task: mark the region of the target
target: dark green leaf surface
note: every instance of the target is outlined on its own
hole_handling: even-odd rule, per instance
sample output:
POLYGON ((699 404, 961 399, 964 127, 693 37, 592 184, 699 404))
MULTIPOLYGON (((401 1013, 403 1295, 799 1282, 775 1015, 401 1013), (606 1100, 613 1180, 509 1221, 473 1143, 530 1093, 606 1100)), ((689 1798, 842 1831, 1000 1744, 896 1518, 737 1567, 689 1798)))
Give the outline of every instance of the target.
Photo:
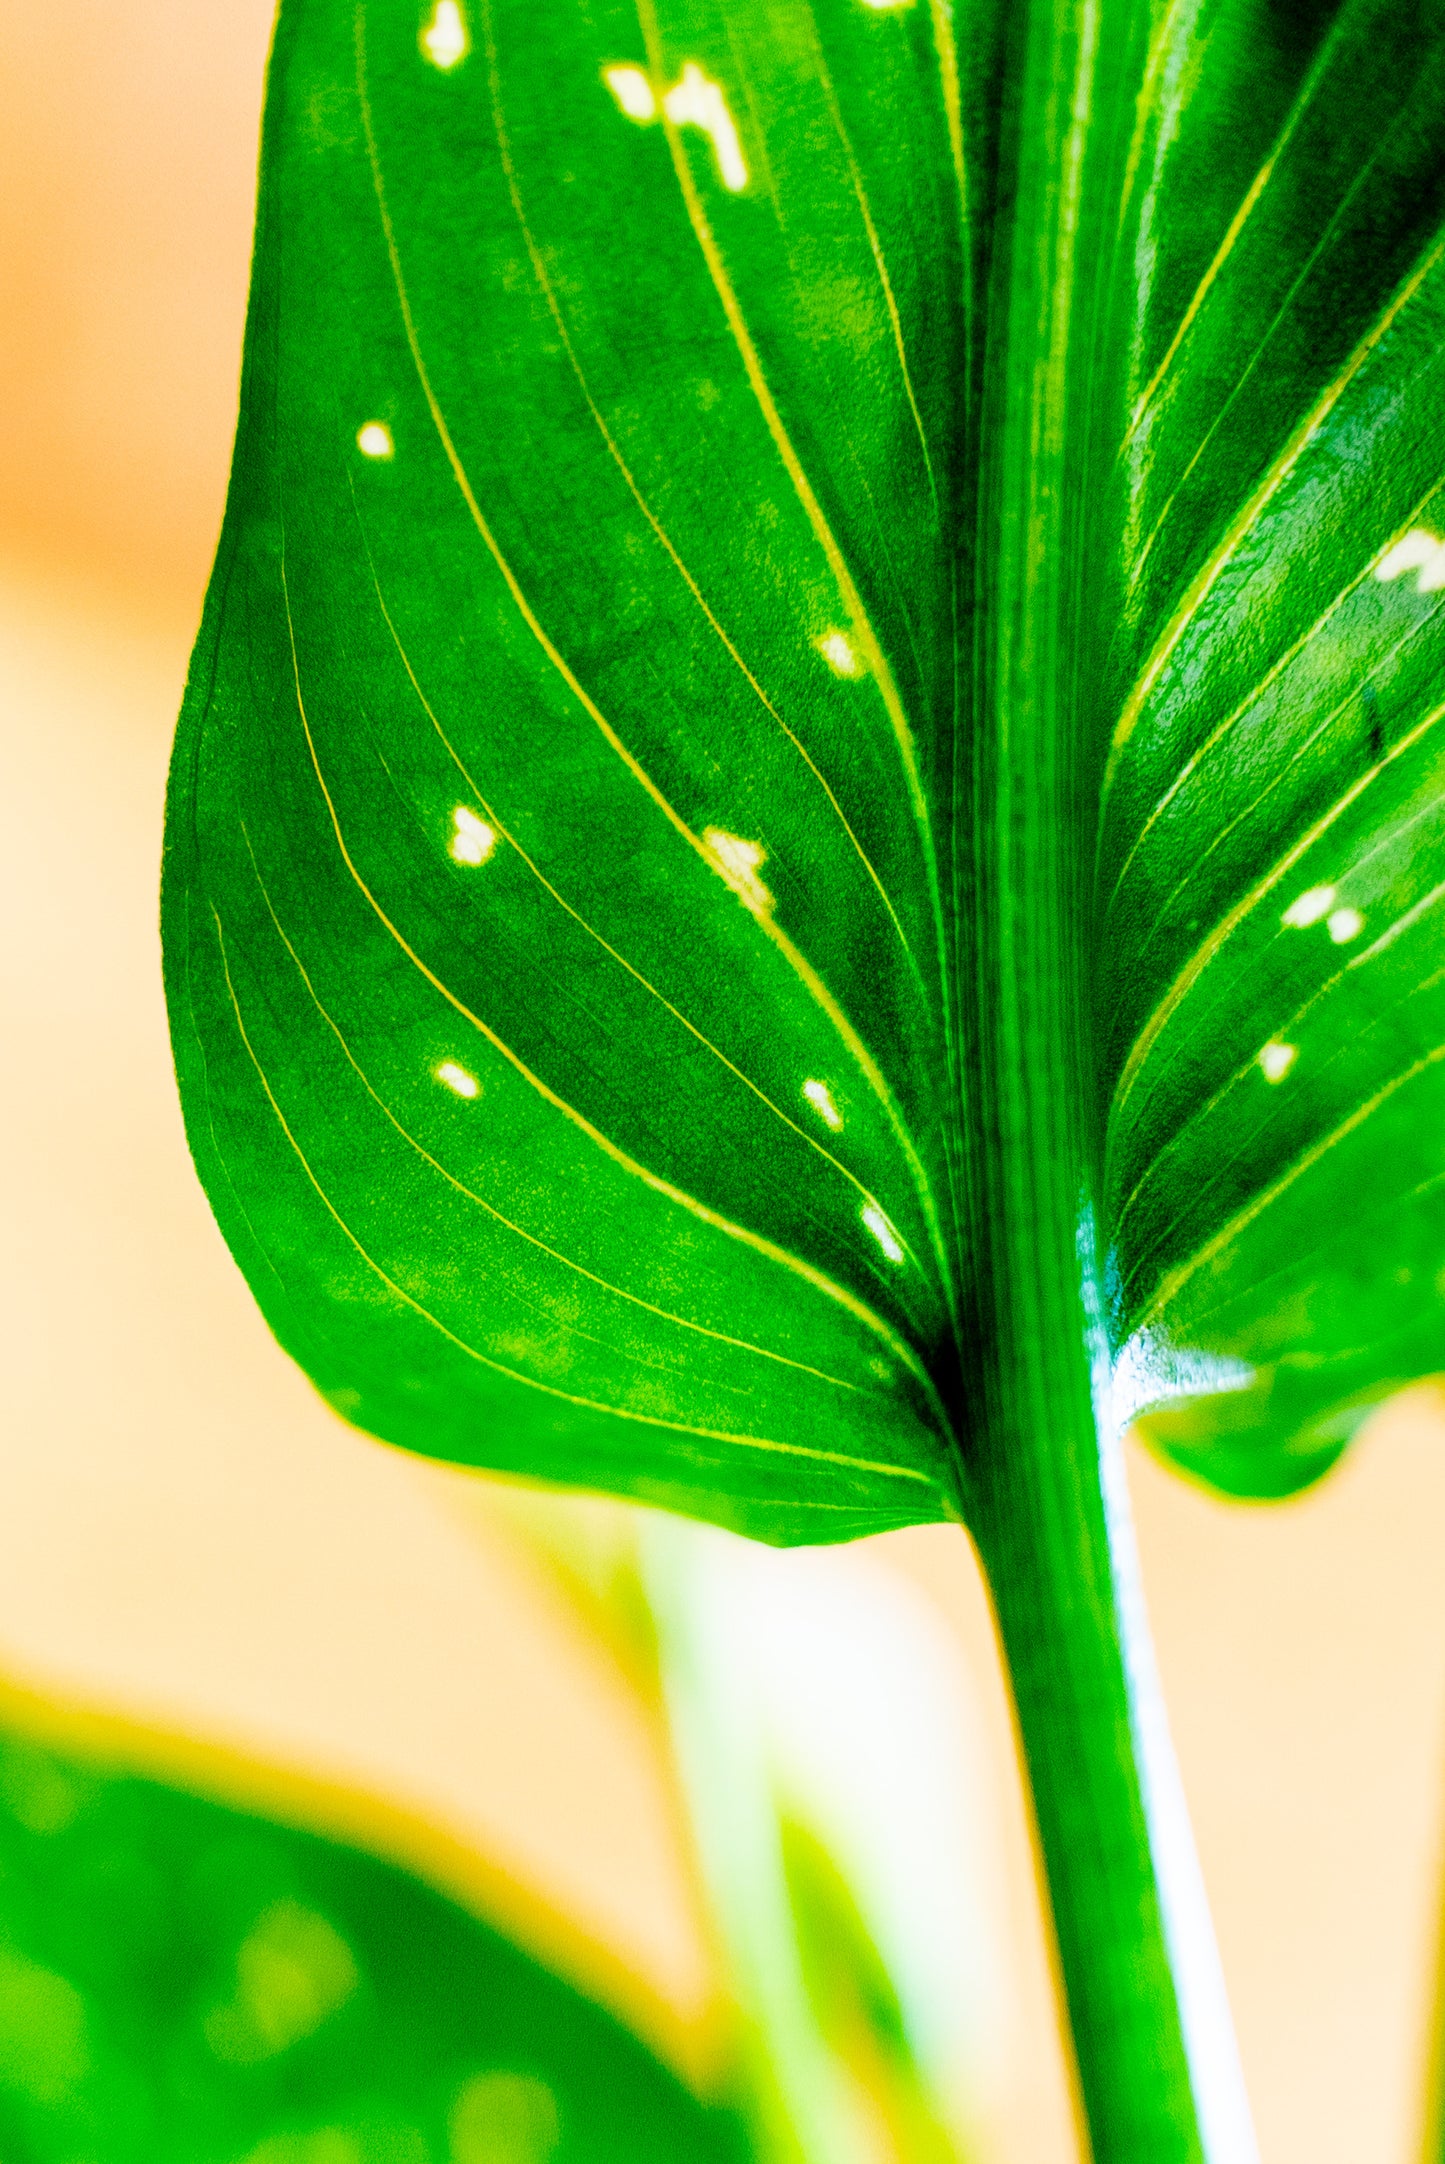
MULTIPOLYGON (((457 11, 305 0, 278 32, 241 441, 225 540, 177 757, 166 914, 176 1043, 195 1150, 223 1224, 279 1335, 350 1418, 419 1449, 663 1499, 779 1538, 835 1537, 952 1508, 971 1399, 970 1250, 957 1189, 971 1044, 969 868, 969 753, 1008 705, 988 684, 1014 557, 1035 624, 1052 599, 1008 513, 968 387, 985 347, 1032 333, 988 266, 993 101, 1009 69, 970 14, 962 82, 943 9, 778 5, 457 11)), ((1099 850, 1090 963, 1112 1324, 1133 1406, 1184 1391, 1153 1433, 1209 1479, 1271 1493, 1317 1473, 1373 1396, 1439 1361, 1440 1091, 1437 535, 1441 23, 1436 7, 1284 10, 1234 1, 1101 16, 1077 151, 1088 259, 1060 261, 1062 466, 1082 496, 1049 667, 1084 786, 1076 856, 1099 850)), ((1049 1052, 1062 1087, 1093 1092, 1064 1049, 1049 1052)), ((1027 886, 978 907, 1041 907, 1027 886)))
POLYGON ((1437 6, 1266 12, 1258 37, 1222 66, 1163 50, 1159 81, 1178 69, 1178 116, 1143 136, 1133 184, 1136 255, 1151 242, 1154 274, 1134 320, 1129 412, 1116 479, 1120 631, 1110 675, 1111 737, 1100 864, 1101 1035, 1110 1077, 1108 1223, 1118 1246, 1120 1327, 1237 1361, 1238 1393, 1155 1421, 1157 1435, 1218 1483, 1267 1494, 1302 1484, 1328 1464, 1372 1397, 1441 1363, 1445 1088, 1445 644, 1445 500, 1445 284, 1440 233, 1445 191, 1445 20, 1437 6), (1194 206, 1188 223, 1159 217, 1170 200, 1194 206))
POLYGON ((178 1054, 197 1154, 223 1223, 280 1336, 352 1418, 414 1447, 663 1499, 786 1537, 833 1537, 940 1512, 947 1422, 929 1371, 955 1299, 940 823, 954 687, 959 244, 950 90, 928 14, 715 12, 659 23, 628 8, 473 11, 469 50, 439 66, 413 8, 311 2, 282 19, 273 78, 242 438, 225 543, 177 760, 167 909, 178 1054), (705 128, 629 118, 614 87, 686 82, 724 83, 748 182, 730 191, 705 128))
POLYGON ((741 2164, 745 2149, 737 2122, 700 2104, 612 2019, 495 1930, 392 1867, 357 1851, 7 1732, 0 1736, 0 2151, 14 2164, 388 2164, 675 2164, 682 2158, 741 2164))

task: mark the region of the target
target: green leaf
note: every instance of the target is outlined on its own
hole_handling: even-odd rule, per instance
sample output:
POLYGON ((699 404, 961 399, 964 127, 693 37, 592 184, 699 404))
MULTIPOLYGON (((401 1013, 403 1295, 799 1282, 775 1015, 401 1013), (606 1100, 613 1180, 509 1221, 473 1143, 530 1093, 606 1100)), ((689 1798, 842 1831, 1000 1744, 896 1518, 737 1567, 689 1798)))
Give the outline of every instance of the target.
POLYGON ((1118 1258, 1116 1330, 1130 1334, 1147 1396, 1158 1359, 1192 1401, 1150 1423, 1156 1440, 1217 1485, 1267 1495, 1300 1486, 1328 1466, 1372 1400, 1441 1364, 1445 1199, 1438 1134, 1445 1103, 1445 739, 1441 665, 1445 559, 1445 380, 1442 376, 1445 16, 1433 5, 1406 14, 1361 6, 1260 18, 1271 39, 1222 55, 1179 36, 1159 51, 1158 117, 1143 129, 1127 213, 1153 272, 1129 324, 1128 416, 1108 514, 1120 628, 1105 700, 1110 732, 1101 839, 1099 1030, 1109 1088, 1107 1220, 1118 1258))
MULTIPOLYGON (((962 92, 946 14, 837 1, 817 15, 764 0, 655 21, 649 10, 440 12, 308 0, 278 32, 241 438, 225 538, 176 761, 166 913, 177 1052, 194 1148, 221 1219, 279 1335, 350 1418, 429 1452, 643 1494, 781 1538, 836 1537, 949 1509, 976 1352, 951 1350, 970 1259, 956 1204, 960 1085, 974 1056, 948 988, 973 947, 947 881, 962 774, 956 715, 969 644, 1000 662, 1021 539, 988 496, 975 516, 983 607, 967 610, 971 339, 959 269, 990 237, 959 217, 960 113, 972 120, 986 195, 995 71, 974 19, 962 92)), ((1273 1493, 1317 1473, 1374 1396, 1436 1364, 1445 1182, 1436 1181, 1438 754, 1439 146, 1429 118, 1445 51, 1435 9, 1382 37, 1378 6, 1289 19, 1236 3, 1170 7, 1138 52, 1100 64, 1078 153, 1094 321, 1067 346, 1065 469, 1087 489, 1065 542, 1081 581, 1062 648, 1039 653, 1083 773, 1103 772, 1093 933, 1088 960, 1107 1172, 1099 1202, 1132 1406, 1185 1392, 1151 1432, 1209 1479, 1273 1493)), ((1027 332, 1002 297, 989 335, 1027 332)))
POLYGON ((82 1752, 45 1746, 8 1726, 0 1734, 0 2148, 16 2164, 252 2164, 545 2164, 548 2158, 667 2164, 684 2157, 740 2164, 746 2151, 738 2122, 698 2102, 619 2024, 494 1928, 385 1862, 312 1834, 164 1785, 82 1752))
POLYGON ((348 1418, 413 1449, 660 1501, 777 1541, 832 1539, 945 1514, 971 1525, 992 1584, 1031 1766, 1095 2142, 1112 2157, 1197 2157, 1199 1982, 1170 1980, 1186 1931, 1169 1904, 1128 1620, 1127 1547, 1110 1454, 1123 1415, 1217 1487, 1277 1495, 1323 1471, 1369 1402, 1440 1362, 1442 1008, 1439 616, 1445 8, 1246 0, 902 0, 675 0, 523 9, 518 0, 288 0, 276 35, 236 477, 174 766, 164 910, 175 1049, 195 1157, 224 1229, 278 1335, 348 1418))
POLYGON ((801 1965, 818 2027, 852 2069, 867 2099, 887 2126, 894 2153, 909 2164, 957 2164, 958 2153, 912 2052, 904 2018, 885 1962, 871 1937, 851 1886, 831 1855, 806 1827, 791 1822, 783 1828, 787 1884, 798 1933, 801 1965))
POLYGON ((279 1336, 349 1418, 414 1448, 661 1500, 780 1538, 833 1538, 942 1513, 953 1479, 936 1369, 956 1294, 941 864, 955 670, 956 388, 963 367, 951 82, 925 11, 723 12, 660 26, 627 8, 477 11, 456 58, 442 13, 311 0, 283 14, 273 64, 242 426, 227 525, 174 768, 166 904, 172 1015, 193 1147, 222 1224, 279 1336), (718 160, 733 127, 748 181, 731 190, 718 160))

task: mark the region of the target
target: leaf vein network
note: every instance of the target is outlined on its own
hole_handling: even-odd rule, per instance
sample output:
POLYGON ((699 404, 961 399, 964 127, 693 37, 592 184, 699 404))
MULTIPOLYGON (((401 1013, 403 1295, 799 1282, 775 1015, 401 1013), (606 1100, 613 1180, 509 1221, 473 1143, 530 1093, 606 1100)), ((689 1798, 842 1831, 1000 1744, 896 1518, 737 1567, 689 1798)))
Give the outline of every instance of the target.
MULTIPOLYGON (((408 347, 436 432, 470 515, 530 633, 607 742, 689 848, 714 872, 719 869, 712 853, 686 823, 613 728, 542 626, 481 511, 430 381, 416 331, 384 189, 366 80, 364 6, 358 6, 354 17, 356 78, 373 188, 408 347)), ((771 917, 753 912, 753 921, 777 947, 834 1026, 884 1110, 913 1177, 946 1298, 953 1303, 952 1271, 928 1174, 887 1080, 852 1023, 821 977, 771 917)), ((682 158, 672 123, 665 119, 676 159, 682 158)), ((937 909, 936 878, 931 879, 937 909)))
MULTIPOLYGON (((257 885, 273 924, 316 1010, 335 1037, 342 1052, 378 1109, 410 1148, 461 1195, 523 1241, 610 1294, 680 1328, 806 1374, 838 1388, 866 1396, 881 1394, 747 1339, 738 1338, 640 1297, 587 1267, 516 1222, 459 1178, 440 1162, 402 1122, 371 1081, 332 1014, 321 1000, 294 944, 281 921, 262 876, 248 834, 243 827, 257 885)), ((581 1332, 594 1343, 608 1343, 591 1332, 581 1332)))
POLYGON ((331 1199, 292 1132, 247 1033, 225 953, 224 931, 218 914, 215 919, 224 976, 239 1034, 278 1124, 316 1194, 361 1259, 388 1290, 467 1357, 506 1379, 586 1411, 604 1414, 620 1420, 767 1453, 791 1456, 934 1486, 929 1476, 912 1468, 865 1460, 797 1444, 668 1419, 571 1393, 494 1359, 452 1331, 442 1320, 404 1288, 372 1256, 331 1199))
MULTIPOLYGON (((1363 338, 1283 446, 1228 529, 1202 563, 1159 634, 1124 703, 1114 730, 1101 791, 1101 802, 1108 803, 1121 756, 1149 696, 1186 630, 1239 548, 1298 464, 1299 460, 1357 374, 1445 254, 1445 235, 1441 235, 1397 290, 1363 338)), ((1429 365, 1438 365, 1441 350, 1437 347, 1429 365)))
POLYGON ((1305 1150, 1281 1175, 1233 1216, 1215 1235, 1165 1276, 1138 1327, 1148 1327, 1177 1296, 1192 1275, 1223 1251, 1301 1177, 1360 1126, 1400 1090, 1445 1059, 1445 1042, 1415 1059, 1354 1110, 1327 1135, 1305 1150))
MULTIPOLYGON (((1134 861, 1160 815, 1196 769, 1321 632, 1353 594, 1366 583, 1376 557, 1372 559, 1338 591, 1305 631, 1277 657, 1232 709, 1177 770, 1171 782, 1152 807, 1119 870, 1105 906, 1106 914, 1112 910, 1134 861)), ((1413 507, 1390 540, 1397 540, 1416 523, 1445 485, 1445 479, 1434 482, 1413 507)))
POLYGON ((526 216, 506 126, 490 1, 486 2, 484 22, 495 132, 511 202, 531 265, 590 416, 630 493, 716 637, 758 700, 812 774, 881 899, 925 1002, 922 974, 891 895, 848 818, 833 787, 799 737, 778 710, 707 599, 703 589, 637 481, 593 395, 549 273, 526 216))
POLYGON ((1137 1034, 1121 1072, 1111 1105, 1111 1121, 1120 1114, 1158 1037, 1188 993, 1237 928, 1310 848, 1384 771, 1411 750, 1445 715, 1445 705, 1442 701, 1393 746, 1325 811, 1225 916, 1182 967, 1137 1034))
POLYGON ((869 1306, 837 1282, 765 1236, 730 1219, 635 1160, 527 1066, 520 1056, 439 978, 409 944, 360 875, 349 852, 334 803, 322 772, 302 700, 293 631, 292 654, 299 717, 315 776, 329 816, 342 861, 369 908, 413 966, 465 1020, 469 1022, 539 1095, 593 1141, 607 1156, 649 1188, 717 1230, 751 1248, 813 1285, 882 1337, 914 1375, 932 1389, 927 1372, 910 1346, 869 1306))
POLYGON ((1343 7, 1275 136, 1269 152, 1242 199, 1215 254, 1195 290, 1156 370, 1137 400, 1124 441, 1124 449, 1133 440, 1208 295, 1264 193, 1275 170, 1333 58, 1333 47, 1348 9, 1343 7))
MULTIPOLYGON (((526 849, 477 781, 453 744, 426 695, 388 609, 373 562, 370 566, 378 607, 415 694, 443 748, 490 823, 548 895, 611 960, 628 975, 783 1124, 846 1181, 864 1201, 873 1201, 872 1193, 821 1139, 795 1120, 753 1078, 718 1046, 560 892, 526 849)), ((370 558, 364 523, 358 508, 358 523, 370 558)))

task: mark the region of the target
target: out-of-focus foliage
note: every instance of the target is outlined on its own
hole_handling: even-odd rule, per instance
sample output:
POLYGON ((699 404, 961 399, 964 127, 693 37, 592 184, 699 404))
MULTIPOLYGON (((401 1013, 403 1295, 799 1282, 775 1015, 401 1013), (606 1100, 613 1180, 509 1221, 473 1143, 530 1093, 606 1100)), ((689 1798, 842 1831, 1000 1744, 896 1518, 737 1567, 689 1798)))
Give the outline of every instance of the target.
POLYGON ((891 2154, 912 2164, 952 2164, 958 2153, 941 2118, 929 2079, 919 2064, 898 1992, 852 1887, 832 1855, 808 1825, 785 1821, 781 1827, 785 1877, 798 1945, 799 1967, 818 2027, 851 2070, 858 2096, 871 2104, 891 2154))
POLYGON ((748 2148, 738 2120, 697 2100, 618 2022, 497 1930, 397 1868, 355 1849, 0 1730, 0 2155, 6 2164, 682 2164, 743 2164, 748 2148))
POLYGON ((949 2164, 960 2155, 972 2084, 996 2038, 1001 1966, 986 1887, 983 1809, 968 1741, 968 1692, 946 1633, 922 1601, 885 1573, 850 1558, 771 1554, 730 1534, 605 1500, 504 1492, 501 1512, 578 1603, 662 1726, 662 1745, 678 1791, 724 1984, 740 2023, 739 2057, 756 2152, 774 2164, 949 2164))

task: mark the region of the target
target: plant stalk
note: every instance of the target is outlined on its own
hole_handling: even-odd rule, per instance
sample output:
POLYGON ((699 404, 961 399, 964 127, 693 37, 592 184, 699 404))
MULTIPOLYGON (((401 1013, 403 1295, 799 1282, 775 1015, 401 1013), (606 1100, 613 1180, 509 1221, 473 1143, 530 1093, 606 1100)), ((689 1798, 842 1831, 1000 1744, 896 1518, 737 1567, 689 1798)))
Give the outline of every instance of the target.
POLYGON ((1024 1447, 1000 1454, 996 1477, 977 1495, 975 1525, 1011 1688, 1073 2039, 1079 2090, 1095 2164, 1247 2164, 1255 2148, 1213 1937, 1166 1729, 1157 1701, 1147 1637, 1133 1590, 1133 1547, 1127 1512, 1109 1492, 1124 1476, 1081 1437, 1072 1449, 1024 1447))
POLYGON ((984 349, 973 620, 980 630, 970 702, 976 719, 955 828, 960 1017, 964 1034, 972 1329, 963 1477, 966 1511, 991 1589, 1029 1782, 1093 2164, 1252 2164, 1254 2143, 1201 1886, 1153 1676, 1109 1391, 1094 1224, 1103 1125, 1092 1036, 1093 857, 1108 714, 1098 711, 1111 630, 1107 609, 1081 612, 1079 570, 1107 540, 1097 525, 1122 428, 1116 371, 1102 342, 1112 281, 1134 275, 1118 240, 1119 177, 1128 135, 1104 116, 1133 115, 1143 85, 1149 13, 1122 0, 1030 0, 1007 13, 1008 75, 1020 91, 1005 120, 1000 169, 1014 177, 995 218, 987 322, 1009 326, 984 349))

